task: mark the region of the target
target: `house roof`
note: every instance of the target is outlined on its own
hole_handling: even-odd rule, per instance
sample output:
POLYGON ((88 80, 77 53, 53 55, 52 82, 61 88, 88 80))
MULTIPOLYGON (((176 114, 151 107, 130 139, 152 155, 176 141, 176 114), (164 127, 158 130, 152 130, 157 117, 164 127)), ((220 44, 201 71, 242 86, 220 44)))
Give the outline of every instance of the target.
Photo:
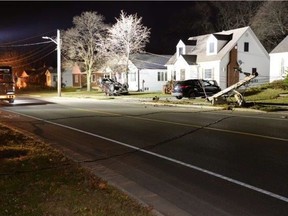
POLYGON ((288 36, 286 36, 271 52, 269 53, 277 53, 288 52, 288 36))
MULTIPOLYGON (((244 27, 236 29, 219 32, 215 32, 217 33, 203 35, 190 37, 188 40, 197 41, 196 45, 191 48, 193 49, 187 49, 187 51, 186 55, 197 55, 197 62, 200 62, 215 61, 223 59, 224 56, 234 48, 240 38, 241 38, 248 30, 251 34, 255 39, 256 43, 262 48, 263 52, 265 52, 268 58, 268 54, 267 52, 263 46, 259 41, 249 26, 246 27, 244 27), (217 54, 213 55, 207 55, 206 53, 207 41, 212 34, 215 37, 219 40, 227 40, 227 43, 223 47, 217 54)), ((177 59, 175 53, 169 60, 166 64, 166 65, 170 65, 175 63, 177 59)))
POLYGON ((182 56, 189 65, 196 65, 197 63, 197 55, 182 55, 182 56))
POLYGON ((18 76, 21 77, 25 77, 32 76, 41 75, 45 74, 48 69, 51 72, 53 72, 54 69, 51 67, 44 66, 36 69, 27 69, 21 72, 22 73, 18 76))
POLYGON ((224 40, 224 39, 228 40, 226 45, 215 55, 207 55, 206 52, 207 41, 211 34, 208 34, 194 37, 190 37, 189 40, 197 40, 197 45, 194 50, 189 54, 194 54, 198 55, 198 59, 197 60, 198 62, 209 61, 221 60, 237 43, 240 38, 250 27, 244 27, 242 28, 241 28, 225 31, 214 33, 213 34, 217 39, 220 38, 218 39, 224 40))
POLYGON ((233 34, 227 34, 229 35, 225 34, 212 34, 216 37, 214 38, 217 38, 217 40, 222 40, 229 41, 233 38, 233 34))
POLYGON ((149 53, 140 53, 138 54, 133 54, 131 57, 131 62, 139 69, 166 69, 167 67, 165 65, 167 61, 171 58, 171 55, 161 55, 149 53))

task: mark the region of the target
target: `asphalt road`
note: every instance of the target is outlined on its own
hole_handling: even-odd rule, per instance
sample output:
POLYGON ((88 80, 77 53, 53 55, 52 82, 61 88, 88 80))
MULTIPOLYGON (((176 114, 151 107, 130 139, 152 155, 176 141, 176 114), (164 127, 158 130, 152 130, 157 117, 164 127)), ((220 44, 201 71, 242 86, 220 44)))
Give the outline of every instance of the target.
POLYGON ((168 215, 210 215, 240 215, 283 216, 288 214, 288 114, 273 114, 212 110, 197 108, 172 107, 130 102, 122 100, 102 100, 55 98, 45 99, 18 98, 13 105, 4 103, 0 104, 1 122, 8 124, 38 136, 55 146, 62 149, 69 157, 89 168, 97 175, 107 180, 140 201, 154 208, 159 214, 168 215))

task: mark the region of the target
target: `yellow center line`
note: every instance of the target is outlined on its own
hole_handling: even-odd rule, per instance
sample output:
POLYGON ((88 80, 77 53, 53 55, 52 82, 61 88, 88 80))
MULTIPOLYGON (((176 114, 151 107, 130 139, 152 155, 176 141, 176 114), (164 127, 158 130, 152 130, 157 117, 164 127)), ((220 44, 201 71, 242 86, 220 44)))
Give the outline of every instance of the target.
POLYGON ((288 138, 283 138, 270 136, 245 132, 238 131, 225 129, 215 128, 207 126, 204 125, 204 126, 199 125, 191 124, 176 122, 169 121, 165 120, 154 119, 136 116, 127 115, 109 112, 103 111, 94 110, 90 110, 78 108, 73 108, 76 110, 86 111, 91 112, 97 113, 122 117, 136 119, 148 121, 174 125, 183 126, 187 127, 200 128, 208 130, 223 132, 228 133, 241 135, 250 136, 268 139, 277 140, 281 141, 288 142, 288 138))

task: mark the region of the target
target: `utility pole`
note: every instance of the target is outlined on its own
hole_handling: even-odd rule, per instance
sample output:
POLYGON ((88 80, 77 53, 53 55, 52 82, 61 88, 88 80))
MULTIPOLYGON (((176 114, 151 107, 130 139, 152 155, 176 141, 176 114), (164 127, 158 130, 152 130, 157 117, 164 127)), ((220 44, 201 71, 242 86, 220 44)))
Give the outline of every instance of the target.
POLYGON ((41 37, 44 39, 48 39, 55 43, 57 46, 57 93, 58 97, 61 97, 62 78, 61 75, 61 46, 60 31, 61 30, 57 29, 57 36, 56 40, 46 36, 41 37))

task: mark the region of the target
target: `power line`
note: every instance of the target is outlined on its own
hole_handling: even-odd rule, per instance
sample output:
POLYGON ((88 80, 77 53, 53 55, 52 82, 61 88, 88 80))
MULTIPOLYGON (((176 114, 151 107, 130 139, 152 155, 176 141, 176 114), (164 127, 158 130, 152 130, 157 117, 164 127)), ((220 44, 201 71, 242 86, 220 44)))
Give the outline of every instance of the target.
POLYGON ((49 31, 44 33, 38 34, 40 35, 32 36, 27 38, 16 40, 11 42, 1 43, 4 45, 15 44, 19 42, 26 41, 36 38, 42 38, 43 35, 48 35, 53 32, 54 35, 56 30, 51 31, 53 30, 49 31))
MULTIPOLYGON (((17 54, 17 56, 13 56, 9 58, 5 58, 1 60, 0 59, 0 63, 17 62, 22 61, 26 59, 33 58, 42 52, 42 53, 47 50, 47 49, 51 47, 52 46, 47 46, 43 48, 43 47, 38 48, 31 51, 27 54, 28 53, 25 53, 21 55, 22 54, 17 54)), ((55 49, 54 47, 53 45, 53 49, 55 49)), ((49 52, 52 50, 48 50, 49 52)))
POLYGON ((45 55, 41 56, 43 57, 38 57, 40 58, 33 60, 35 61, 30 61, 29 63, 16 66, 14 66, 14 68, 18 68, 29 65, 32 63, 34 63, 48 56, 57 50, 54 50, 50 52, 45 55))
POLYGON ((25 44, 11 45, 4 46, 0 46, 0 48, 6 48, 19 47, 23 47, 32 46, 39 45, 43 44, 52 43, 52 41, 43 41, 45 42, 40 42, 25 44))

